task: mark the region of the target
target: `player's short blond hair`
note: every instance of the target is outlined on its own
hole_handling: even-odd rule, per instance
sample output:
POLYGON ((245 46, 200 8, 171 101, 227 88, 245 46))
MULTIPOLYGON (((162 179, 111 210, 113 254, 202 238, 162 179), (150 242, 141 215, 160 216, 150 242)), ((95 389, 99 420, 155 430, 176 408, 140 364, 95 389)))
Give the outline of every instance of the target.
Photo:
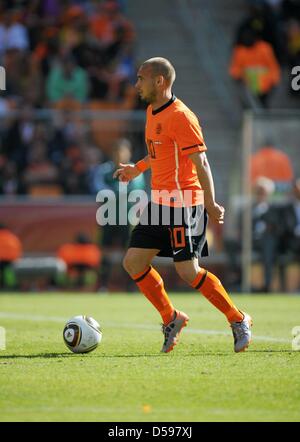
POLYGON ((173 84, 176 78, 176 73, 174 68, 170 61, 164 58, 160 57, 155 57, 147 60, 140 66, 143 67, 150 67, 152 71, 154 76, 157 76, 162 75, 170 86, 173 84))

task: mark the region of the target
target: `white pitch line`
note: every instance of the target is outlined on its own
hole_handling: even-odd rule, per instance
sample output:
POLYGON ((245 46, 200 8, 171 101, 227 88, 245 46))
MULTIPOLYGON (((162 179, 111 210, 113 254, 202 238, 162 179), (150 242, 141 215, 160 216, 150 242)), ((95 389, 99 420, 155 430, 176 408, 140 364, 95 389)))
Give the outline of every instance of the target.
MULTIPOLYGON (((44 322, 50 322, 63 323, 68 319, 64 317, 39 315, 23 314, 9 313, 5 312, 0 312, 0 318, 7 319, 12 319, 29 321, 44 322)), ((146 324, 123 323, 115 322, 105 322, 104 327, 132 329, 157 330, 157 326, 146 324)), ((198 329, 186 328, 185 333, 195 334, 202 335, 210 335, 214 336, 217 335, 230 336, 232 335, 230 331, 209 330, 205 329, 198 329)), ((291 343, 291 340, 285 338, 266 336, 261 336, 253 335, 253 339, 261 341, 279 343, 291 343)))
POLYGON ((34 315, 30 314, 22 314, 14 313, 0 312, 0 318, 7 319, 12 319, 29 321, 38 322, 60 322, 58 323, 64 322, 68 319, 67 318, 54 316, 34 315))

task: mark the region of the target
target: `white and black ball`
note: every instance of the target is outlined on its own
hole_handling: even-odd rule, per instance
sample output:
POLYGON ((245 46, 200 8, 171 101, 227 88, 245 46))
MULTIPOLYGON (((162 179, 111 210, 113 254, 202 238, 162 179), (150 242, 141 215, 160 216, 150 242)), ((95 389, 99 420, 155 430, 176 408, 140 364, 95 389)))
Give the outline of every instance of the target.
POLYGON ((102 339, 102 332, 99 323, 94 319, 90 317, 81 315, 70 318, 65 325, 63 332, 63 338, 66 345, 73 353, 87 353, 92 351, 96 349, 100 343, 102 339))

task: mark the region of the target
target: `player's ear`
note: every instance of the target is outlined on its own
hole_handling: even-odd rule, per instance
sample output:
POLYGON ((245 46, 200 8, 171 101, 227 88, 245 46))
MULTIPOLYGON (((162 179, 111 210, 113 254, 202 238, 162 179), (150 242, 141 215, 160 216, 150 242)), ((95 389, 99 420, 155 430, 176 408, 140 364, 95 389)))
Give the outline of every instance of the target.
POLYGON ((157 86, 161 86, 163 85, 165 80, 163 76, 161 75, 160 75, 156 77, 156 82, 157 86))

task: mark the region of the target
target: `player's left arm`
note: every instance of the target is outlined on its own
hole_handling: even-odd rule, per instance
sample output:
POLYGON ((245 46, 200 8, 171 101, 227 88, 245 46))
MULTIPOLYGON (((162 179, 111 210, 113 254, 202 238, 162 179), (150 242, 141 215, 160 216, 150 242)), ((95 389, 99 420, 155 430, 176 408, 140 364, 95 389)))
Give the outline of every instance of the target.
POLYGON ((211 219, 221 224, 225 223, 224 222, 224 217, 225 209, 215 201, 215 190, 213 178, 209 163, 205 152, 196 152, 189 155, 189 158, 192 160, 196 167, 199 181, 204 192, 204 204, 207 211, 211 219))

